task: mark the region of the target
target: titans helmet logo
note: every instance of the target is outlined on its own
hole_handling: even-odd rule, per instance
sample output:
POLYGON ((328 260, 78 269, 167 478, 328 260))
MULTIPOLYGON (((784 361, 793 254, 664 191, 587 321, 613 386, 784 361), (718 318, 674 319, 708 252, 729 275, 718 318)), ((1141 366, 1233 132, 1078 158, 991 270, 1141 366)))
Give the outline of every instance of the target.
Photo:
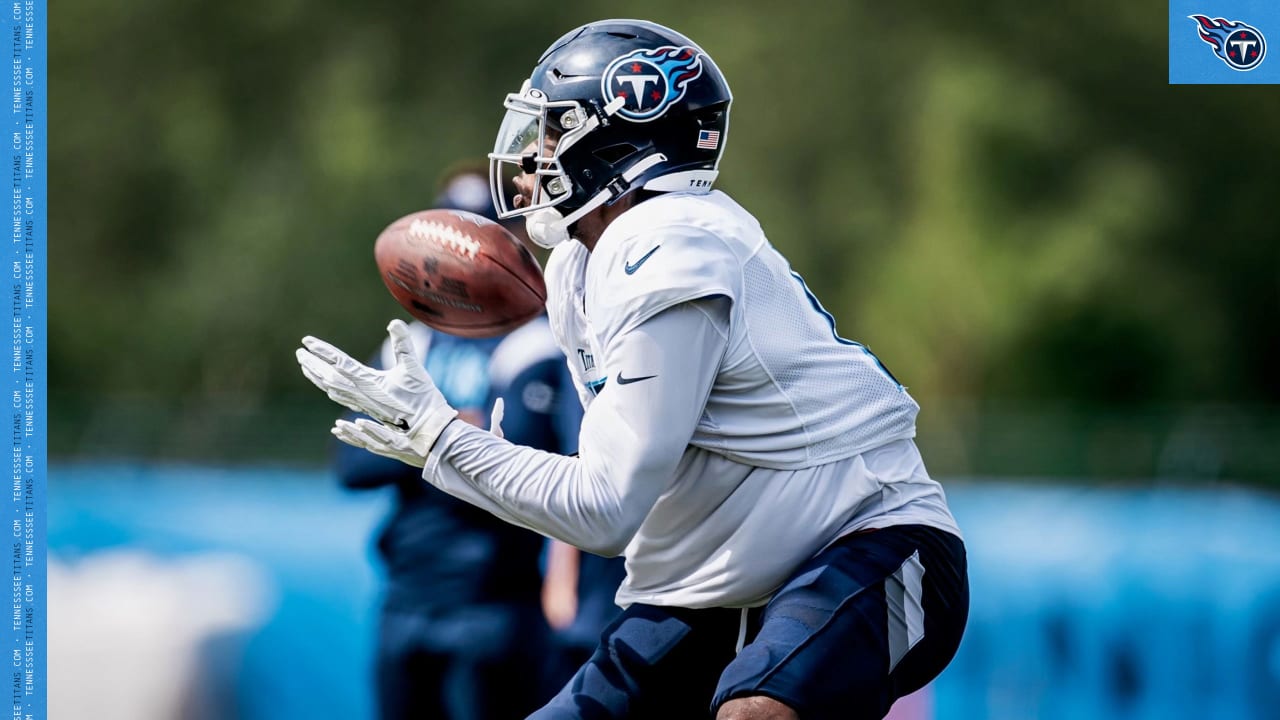
POLYGON ((1197 30, 1201 39, 1212 47, 1216 56, 1234 70, 1241 71, 1249 71, 1257 67, 1265 57, 1266 46, 1264 37, 1257 29, 1243 22, 1226 20, 1222 18, 1212 19, 1203 15, 1191 15, 1187 17, 1197 22, 1197 30))
POLYGON ((662 116, 669 107, 684 96, 689 83, 702 74, 702 55, 696 48, 665 46, 654 49, 634 51, 613 60, 606 68, 602 77, 602 94, 607 103, 621 97, 625 102, 617 114, 634 122, 647 122, 662 116))

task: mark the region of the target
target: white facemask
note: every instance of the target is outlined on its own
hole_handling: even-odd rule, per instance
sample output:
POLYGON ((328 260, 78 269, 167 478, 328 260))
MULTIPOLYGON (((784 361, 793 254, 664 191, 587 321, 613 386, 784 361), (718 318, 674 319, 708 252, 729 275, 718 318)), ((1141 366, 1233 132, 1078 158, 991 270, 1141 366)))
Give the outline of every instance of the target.
MULTIPOLYGON (((570 238, 569 227, 593 210, 609 201, 613 196, 613 190, 606 188, 592 198, 583 206, 566 217, 553 207, 539 209, 526 215, 526 231, 530 239, 541 247, 551 249, 570 238)), ((621 175, 625 187, 649 168, 666 161, 666 156, 660 153, 653 153, 638 162, 621 175)))

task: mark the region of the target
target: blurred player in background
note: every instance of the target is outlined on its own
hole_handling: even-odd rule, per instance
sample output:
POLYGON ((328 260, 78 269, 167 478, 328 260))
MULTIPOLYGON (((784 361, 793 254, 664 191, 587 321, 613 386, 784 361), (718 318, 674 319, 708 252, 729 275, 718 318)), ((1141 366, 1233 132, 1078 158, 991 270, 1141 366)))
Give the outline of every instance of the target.
MULTIPOLYGON (((335 468, 343 484, 350 489, 394 488, 397 500, 377 542, 388 575, 380 622, 375 675, 380 716, 386 719, 428 718, 505 720, 526 715, 547 699, 545 684, 537 671, 556 648, 541 610, 542 579, 539 562, 545 539, 504 522, 425 483, 416 468, 340 443, 335 468)), ((565 363, 555 347, 544 316, 502 338, 468 339, 434 331, 417 322, 409 326, 415 349, 461 419, 484 428, 496 397, 505 397, 505 431, 513 441, 561 453, 575 452, 581 409, 572 388, 547 367, 548 356, 561 371, 565 363)), ((435 206, 466 210, 493 218, 494 212, 483 170, 463 168, 448 174, 435 206)), ((385 343, 373 364, 388 368, 395 363, 390 343, 385 343)))
POLYGON ((965 547, 940 485, 929 477, 913 440, 918 405, 868 348, 837 335, 835 323, 746 210, 712 187, 729 127, 730 88, 711 58, 690 39, 653 23, 627 20, 595 23, 575 29, 549 46, 520 92, 509 95, 491 162, 491 185, 501 217, 525 216, 530 239, 554 250, 546 268, 549 320, 587 407, 577 457, 554 455, 509 442, 463 423, 418 364, 399 320, 387 328, 401 358, 394 373, 372 371, 332 346, 309 336, 297 355, 307 377, 377 419, 337 423, 333 432, 343 440, 423 468, 427 481, 502 518, 592 552, 625 555, 627 575, 616 597, 625 609, 607 629, 599 648, 537 718, 881 719, 895 700, 925 685, 947 665, 957 650, 969 610, 965 547), (503 192, 508 179, 519 189, 513 198, 503 192))
MULTIPOLYGON (((576 453, 577 437, 583 410, 563 355, 555 343, 546 316, 540 316, 507 336, 495 351, 489 368, 494 402, 501 397, 505 408, 517 408, 518 412, 506 414, 501 425, 504 436, 515 443, 541 448, 560 448, 560 453, 576 453)), ((550 651, 544 663, 546 685, 555 693, 597 646, 601 632, 620 611, 613 599, 626 573, 622 557, 605 557, 583 552, 563 542, 548 540, 544 552, 543 611, 553 631, 550 651)), ((542 263, 546 261, 546 250, 535 246, 530 248, 542 263)), ((523 229, 512 228, 516 236, 524 236, 523 229)))
POLYGON ((554 632, 554 651, 548 662, 547 682, 553 693, 562 687, 591 655, 599 644, 601 633, 621 611, 615 602, 616 593, 626 575, 624 557, 605 557, 581 551, 565 542, 549 540, 543 594, 544 610, 554 632))
MULTIPOLYGON (((538 448, 558 448, 561 453, 575 453, 583 409, 574 391, 572 377, 555 342, 546 317, 542 315, 506 336, 494 352, 489 369, 494 401, 501 399, 505 409, 500 427, 502 435, 513 442, 538 448)), ((601 632, 620 611, 613 599, 626 571, 622 557, 606 558, 584 552, 559 541, 547 540, 541 605, 553 632, 550 650, 543 661, 544 683, 555 693, 597 646, 601 632)))

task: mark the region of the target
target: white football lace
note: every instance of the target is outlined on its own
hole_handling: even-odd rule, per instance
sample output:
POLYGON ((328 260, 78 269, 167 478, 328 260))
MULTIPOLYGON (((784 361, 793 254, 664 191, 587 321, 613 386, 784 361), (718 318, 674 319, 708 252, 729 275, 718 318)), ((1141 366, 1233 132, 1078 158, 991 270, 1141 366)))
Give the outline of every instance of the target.
POLYGON ((441 244, 452 251, 468 258, 474 258, 480 249, 480 243, 468 235, 462 233, 450 226, 431 221, 416 219, 410 225, 409 232, 411 236, 421 237, 441 244))

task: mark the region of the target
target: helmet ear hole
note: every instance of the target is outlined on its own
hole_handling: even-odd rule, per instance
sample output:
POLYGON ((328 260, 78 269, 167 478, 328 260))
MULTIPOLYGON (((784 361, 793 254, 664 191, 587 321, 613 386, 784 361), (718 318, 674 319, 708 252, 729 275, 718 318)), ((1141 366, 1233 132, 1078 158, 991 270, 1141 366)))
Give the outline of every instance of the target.
POLYGON ((696 118, 697 122, 699 128, 717 128, 724 124, 724 120, 725 110, 718 109, 713 112, 707 113, 708 112, 699 113, 696 118))
POLYGON ((595 150, 593 154, 598 159, 610 165, 613 165, 628 157, 638 151, 637 147, 629 143, 618 143, 595 150))

